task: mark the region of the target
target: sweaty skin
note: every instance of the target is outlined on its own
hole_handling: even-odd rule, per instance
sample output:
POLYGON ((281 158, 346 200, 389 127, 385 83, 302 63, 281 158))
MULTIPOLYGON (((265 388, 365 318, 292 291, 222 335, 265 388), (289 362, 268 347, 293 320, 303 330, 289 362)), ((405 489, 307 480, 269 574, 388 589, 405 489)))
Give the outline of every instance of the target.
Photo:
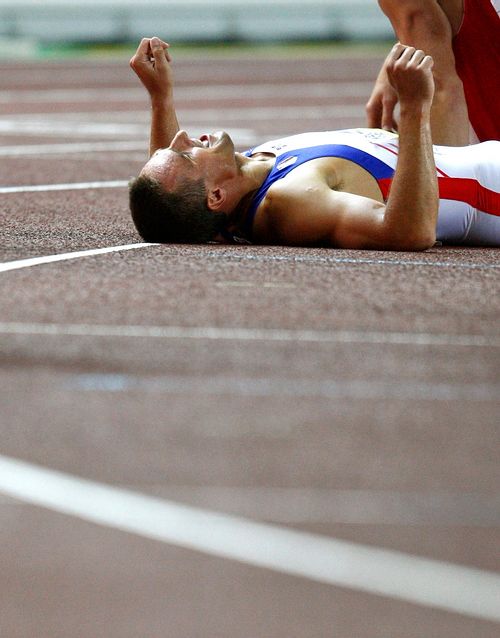
POLYGON ((438 190, 430 127, 430 111, 434 88, 432 73, 432 59, 422 52, 398 44, 393 49, 387 61, 388 76, 399 97, 401 109, 399 158, 387 205, 383 203, 380 192, 373 178, 361 174, 359 167, 353 167, 349 161, 328 158, 310 161, 271 187, 256 215, 255 230, 258 239, 267 243, 326 245, 348 248, 365 249, 420 250, 433 245, 438 211, 438 190))

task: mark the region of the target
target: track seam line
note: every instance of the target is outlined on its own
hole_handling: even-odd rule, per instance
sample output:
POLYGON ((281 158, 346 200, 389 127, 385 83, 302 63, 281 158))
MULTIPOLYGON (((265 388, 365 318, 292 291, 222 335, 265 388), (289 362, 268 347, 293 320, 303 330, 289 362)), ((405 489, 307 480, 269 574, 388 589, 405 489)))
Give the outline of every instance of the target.
MULTIPOLYGON (((222 251, 210 252, 188 256, 189 259, 212 259, 232 261, 285 262, 325 265, 345 264, 350 265, 379 265, 413 267, 459 268, 475 270, 500 269, 500 264, 486 264, 468 263, 412 261, 385 259, 337 257, 303 256, 261 255, 257 254, 249 255, 243 253, 249 249, 245 248, 241 254, 229 254, 222 251)), ((0 272, 46 263, 75 258, 82 256, 156 245, 162 245, 157 243, 138 243, 129 245, 53 255, 9 262, 0 263, 0 272), (35 260, 41 260, 35 264, 35 260)), ((37 192, 45 190, 66 190, 92 188, 112 188, 127 185, 127 181, 114 181, 110 182, 96 182, 38 186, 0 188, 0 192, 37 192)))
POLYGON ((220 340, 308 343, 357 343, 379 345, 386 345, 483 347, 492 348, 500 347, 500 337, 495 335, 419 333, 333 330, 300 330, 264 328, 224 328, 205 326, 158 326, 136 325, 33 323, 11 322, 0 322, 0 334, 100 337, 139 338, 220 340))

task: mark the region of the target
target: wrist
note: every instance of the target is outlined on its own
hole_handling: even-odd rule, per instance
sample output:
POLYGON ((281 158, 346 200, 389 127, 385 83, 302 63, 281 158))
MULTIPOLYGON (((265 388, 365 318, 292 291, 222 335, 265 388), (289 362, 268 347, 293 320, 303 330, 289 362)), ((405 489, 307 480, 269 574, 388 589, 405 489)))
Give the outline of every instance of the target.
POLYGON ((431 103, 400 103, 400 119, 411 119, 417 121, 423 122, 430 121, 431 107, 431 103))
POLYGON ((173 105, 173 94, 171 91, 170 93, 157 95, 158 94, 151 94, 150 97, 151 101, 151 105, 154 110, 158 109, 159 110, 163 110, 167 108, 171 108, 173 105))

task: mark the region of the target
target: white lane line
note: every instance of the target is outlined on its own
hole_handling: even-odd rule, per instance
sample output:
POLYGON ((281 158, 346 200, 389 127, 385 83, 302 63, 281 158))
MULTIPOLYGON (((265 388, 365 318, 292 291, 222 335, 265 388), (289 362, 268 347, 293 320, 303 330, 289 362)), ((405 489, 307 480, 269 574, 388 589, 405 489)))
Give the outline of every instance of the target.
POLYGON ((121 141, 115 142, 111 141, 102 143, 96 142, 80 142, 70 143, 48 144, 16 145, 0 147, 0 156, 5 157, 13 157, 34 155, 59 154, 70 154, 92 152, 90 153, 98 152, 135 151, 140 150, 144 151, 145 160, 147 159, 146 150, 146 146, 144 139, 140 141, 121 141))
MULTIPOLYGON (((0 134, 4 135, 27 136, 60 137, 61 135, 88 138, 108 136, 113 137, 131 136, 143 140, 143 146, 147 149, 148 127, 148 114, 144 111, 131 112, 119 111, 120 112, 90 113, 86 112, 76 113, 59 113, 55 118, 53 113, 38 113, 20 117, 10 116, 10 119, 0 119, 0 134)), ((234 125, 226 128, 236 142, 241 144, 252 145, 262 142, 262 136, 256 137, 253 130, 243 126, 234 125)), ((194 134, 198 135, 206 131, 207 124, 201 126, 196 110, 192 109, 192 119, 183 118, 184 125, 194 134)), ((220 116, 213 110, 214 121, 220 122, 220 116)), ((117 144, 125 143, 122 139, 117 144)), ((208 126, 212 127, 211 121, 208 126)))
POLYGON ((400 332, 351 331, 339 330, 300 330, 200 327, 127 325, 84 324, 27 323, 18 322, 0 322, 0 334, 97 337, 144 338, 243 341, 326 343, 384 344, 391 345, 480 347, 493 348, 500 347, 500 335, 451 334, 400 332))
POLYGON ((147 247, 158 245, 150 243, 139 243, 133 244, 117 246, 66 253, 52 255, 32 258, 8 262, 0 263, 0 272, 10 271, 50 263, 98 255, 147 247))
MULTIPOLYGON (((243 249, 238 253, 225 253, 222 249, 215 252, 204 252, 192 256, 192 258, 211 259, 232 261, 283 262, 321 264, 384 265, 390 266, 419 267, 456 268, 486 270, 500 268, 500 264, 484 264, 453 262, 442 262, 418 260, 381 259, 363 258, 350 258, 314 255, 310 256, 303 255, 292 255, 288 256, 259 254, 247 254, 247 250, 243 249)), ((0 187, 0 193, 17 193, 92 189, 107 188, 121 188, 128 185, 128 181, 121 180, 94 182, 5 187, 0 187)), ((254 282, 238 281, 232 281, 227 284, 223 281, 216 285, 221 286, 228 285, 244 287, 254 285, 254 282)), ((21 264, 27 260, 20 260, 14 262, 0 263, 0 271, 16 269, 12 264, 21 264)), ((42 258, 47 261, 40 263, 70 259, 73 253, 66 253, 62 259, 57 255, 42 258)), ((269 285, 264 284, 264 287, 272 287, 273 283, 269 285)), ((115 247, 117 251, 123 247, 115 247)), ((276 287, 284 287, 281 283, 276 287)), ((106 251, 110 249, 97 249, 106 251)), ((19 265, 19 269, 25 266, 19 265)))
POLYGON ((73 190, 101 189, 106 188, 120 188, 128 186, 128 180, 112 180, 110 181, 102 181, 94 182, 55 184, 35 185, 4 187, 0 187, 0 194, 38 192, 62 191, 73 190))
POLYGON ((500 263, 482 264, 476 263, 445 261, 437 261, 418 259, 393 259, 353 257, 335 257, 335 250, 322 251, 329 254, 324 256, 318 254, 308 255, 300 254, 296 255, 248 254, 249 248, 237 252, 225 253, 221 250, 203 255, 203 259, 212 258, 218 259, 222 258, 233 261, 278 262, 329 264, 377 265, 402 266, 409 268, 417 266, 422 267, 453 268, 476 269, 484 270, 500 268, 500 263))
POLYGON ((292 283, 278 282, 257 282, 247 281, 230 280, 226 281, 216 282, 213 284, 217 287, 226 288, 226 287, 233 288, 241 288, 254 287, 258 288, 289 289, 293 289, 297 288, 297 285, 292 283))
POLYGON ((0 120, 0 134, 6 135, 11 134, 17 135, 22 134, 59 136, 57 135, 86 136, 112 136, 110 137, 129 135, 136 136, 144 134, 145 127, 141 124, 104 122, 80 121, 81 117, 69 119, 61 118, 52 119, 49 114, 30 114, 30 119, 6 119, 0 120))
POLYGON ((453 525, 477 527, 500 527, 500 495, 492 493, 460 493, 444 491, 418 492, 402 492, 386 490, 342 490, 326 488, 252 487, 209 485, 178 485, 169 483, 122 486, 131 489, 145 491, 152 496, 180 501, 190 505, 225 511, 255 519, 268 521, 274 524, 324 524, 403 525, 407 526, 422 525, 437 527, 453 525))
POLYGON ((500 575, 481 570, 284 528, 160 499, 58 472, 0 455, 0 490, 11 497, 104 526, 211 555, 331 585, 343 587, 492 621, 500 621, 500 575))
MULTIPOLYGON (((269 377, 256 378, 252 377, 215 375, 208 378, 187 375, 139 376, 123 374, 91 373, 87 374, 72 375, 65 384, 67 389, 95 392, 123 392, 138 391, 146 393, 228 396, 276 397, 369 400, 389 399, 427 401, 498 401, 500 396, 500 385, 485 383, 445 383, 439 382, 427 383, 419 381, 371 381, 359 379, 351 379, 340 381, 334 378, 312 379, 269 377)), ((231 423, 230 432, 236 427, 231 423)))
MULTIPOLYGON (((162 484, 143 483, 120 486, 125 489, 140 490, 154 497, 179 501, 193 506, 225 511, 240 516, 286 525, 301 524, 398 525, 411 526, 422 525, 435 527, 452 526, 469 526, 475 528, 500 527, 500 495, 476 492, 460 493, 446 491, 426 492, 402 492, 386 490, 342 490, 326 488, 254 487, 207 485, 162 484)), ((0 507, 13 506, 23 506, 10 497, 0 494, 0 507)))
MULTIPOLYGON (((146 127, 142 129, 141 140, 133 141, 81 142, 66 143, 13 145, 0 147, 0 157, 14 157, 37 155, 92 153, 96 152, 103 153, 135 151, 142 151, 144 160, 147 159, 146 127)), ((232 127, 228 131, 238 147, 256 145, 260 140, 253 130, 232 127)), ((197 125, 189 128, 195 136, 203 132, 197 125)), ((50 137, 55 134, 52 126, 47 126, 50 137)), ((24 135, 32 135, 29 131, 24 131, 24 135)), ((46 136, 47 131, 44 129, 43 133, 37 132, 46 136)), ((83 138, 88 136, 82 134, 83 138)), ((73 132, 73 127, 69 127, 73 132)))
MULTIPOLYGON (((41 134, 46 133, 76 135, 132 135, 143 134, 147 127, 147 111, 137 111, 105 112, 106 121, 100 121, 91 113, 83 111, 62 114, 51 112, 15 116, 10 114, 8 119, 0 119, 0 134, 16 134, 23 133, 41 134), (128 122, 122 122, 125 117, 128 122)), ((315 120, 316 124, 324 118, 364 117, 364 106, 361 101, 359 104, 334 105, 273 106, 202 108, 178 108, 178 116, 185 122, 197 122, 204 121, 220 123, 234 120, 244 122, 290 119, 297 120, 315 120)))

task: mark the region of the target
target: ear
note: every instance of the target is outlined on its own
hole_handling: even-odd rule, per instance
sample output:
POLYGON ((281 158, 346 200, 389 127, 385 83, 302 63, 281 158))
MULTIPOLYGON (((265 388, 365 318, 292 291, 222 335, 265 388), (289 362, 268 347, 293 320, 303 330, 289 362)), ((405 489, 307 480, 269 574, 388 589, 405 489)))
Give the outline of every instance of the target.
POLYGON ((207 201, 208 207, 212 210, 216 211, 220 211, 224 204, 226 200, 226 191, 219 187, 215 187, 209 190, 207 196, 207 201))

